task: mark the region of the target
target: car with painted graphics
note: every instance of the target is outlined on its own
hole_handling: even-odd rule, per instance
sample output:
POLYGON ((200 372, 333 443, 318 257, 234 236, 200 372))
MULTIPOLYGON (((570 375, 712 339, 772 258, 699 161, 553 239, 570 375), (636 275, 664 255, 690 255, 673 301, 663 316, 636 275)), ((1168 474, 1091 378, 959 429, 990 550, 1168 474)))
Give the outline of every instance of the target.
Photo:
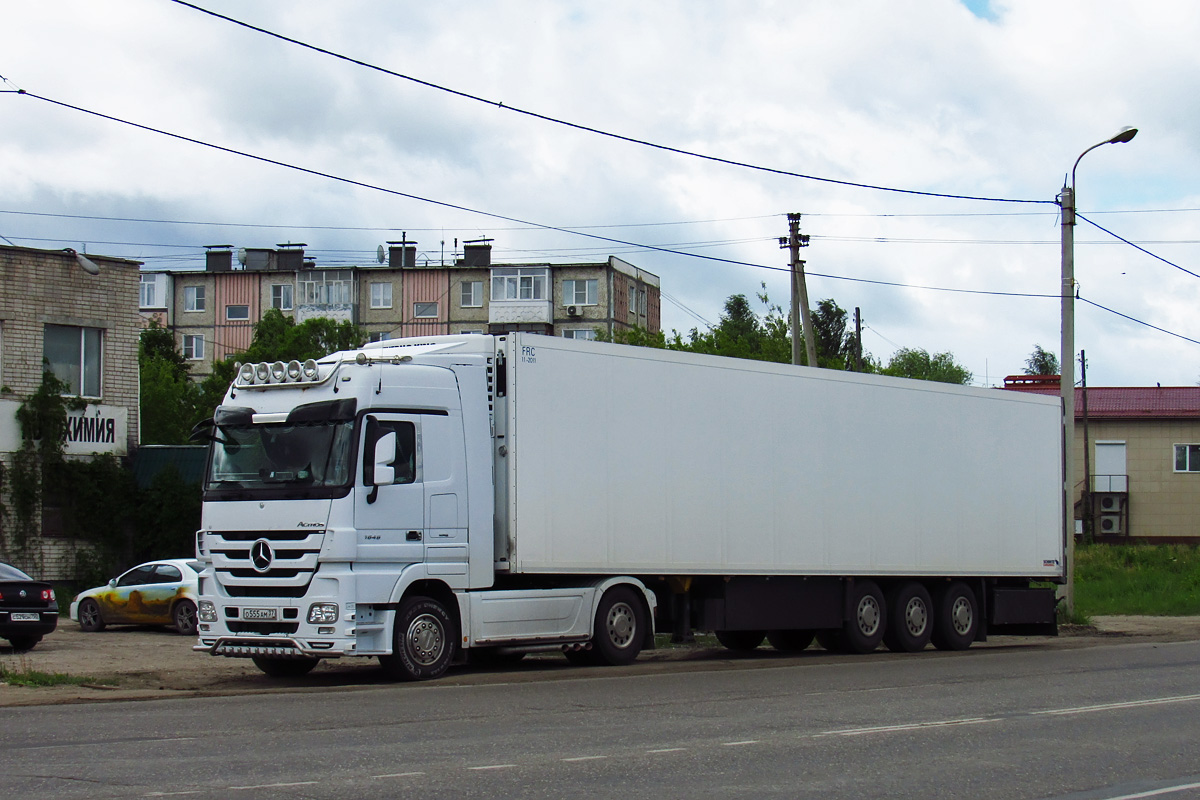
POLYGON ((6 563, 0 563, 0 638, 6 638, 15 651, 26 651, 32 649, 43 637, 56 629, 59 611, 53 587, 48 583, 34 580, 24 572, 6 563))
POLYGON ((198 580, 203 564, 192 559, 166 559, 143 563, 110 580, 108 584, 81 592, 71 602, 70 615, 86 633, 102 631, 109 625, 172 625, 180 634, 196 635, 198 580))

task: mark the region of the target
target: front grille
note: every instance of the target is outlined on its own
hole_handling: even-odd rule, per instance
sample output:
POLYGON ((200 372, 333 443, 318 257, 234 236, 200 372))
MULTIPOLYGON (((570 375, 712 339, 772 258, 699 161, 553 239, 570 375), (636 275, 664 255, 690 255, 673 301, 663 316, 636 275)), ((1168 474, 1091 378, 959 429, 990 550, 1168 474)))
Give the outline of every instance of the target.
POLYGON ((217 580, 230 596, 296 598, 304 596, 318 565, 317 559, 323 545, 325 530, 302 530, 274 531, 213 531, 207 534, 208 546, 217 580), (260 557, 267 548, 270 552, 269 564, 264 568, 261 560, 256 564, 254 558, 256 552, 260 557), (256 547, 259 540, 265 541, 269 548, 256 547))
POLYGON ((231 633, 245 634, 249 633, 258 634, 295 634, 299 627, 299 623, 272 622, 234 621, 230 620, 226 624, 231 633))

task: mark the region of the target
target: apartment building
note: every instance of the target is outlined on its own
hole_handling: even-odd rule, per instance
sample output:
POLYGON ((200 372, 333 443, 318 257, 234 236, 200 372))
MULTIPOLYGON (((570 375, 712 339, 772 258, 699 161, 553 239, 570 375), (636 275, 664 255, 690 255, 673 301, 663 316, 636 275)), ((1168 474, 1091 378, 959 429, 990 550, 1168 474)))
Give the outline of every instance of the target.
POLYGON ((449 265, 433 261, 418 252, 417 243, 404 240, 380 248, 375 264, 347 267, 323 267, 304 255, 304 245, 281 245, 274 249, 209 248, 204 270, 148 271, 142 273, 140 311, 174 331, 180 348, 198 377, 210 373, 212 363, 247 349, 252 339, 253 325, 272 307, 300 322, 317 316, 349 321, 364 329, 372 341, 418 335, 527 331, 574 338, 594 338, 598 330, 610 334, 637 326, 656 333, 661 325, 659 277, 618 258, 588 264, 492 263, 490 240, 467 242, 449 265))

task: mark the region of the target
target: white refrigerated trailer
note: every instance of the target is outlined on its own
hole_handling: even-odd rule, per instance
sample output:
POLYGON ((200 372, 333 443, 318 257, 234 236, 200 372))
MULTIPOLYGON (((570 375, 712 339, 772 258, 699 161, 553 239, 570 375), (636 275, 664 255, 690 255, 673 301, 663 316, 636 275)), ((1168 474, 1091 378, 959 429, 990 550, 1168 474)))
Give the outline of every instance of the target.
POLYGON ((440 336, 386 341, 303 364, 245 364, 214 417, 197 556, 206 563, 201 585, 199 651, 252 659, 268 674, 303 674, 322 657, 377 656, 389 674, 406 679, 434 678, 465 656, 559 647, 575 662, 626 664, 652 643, 655 623, 678 634, 712 630, 727 647, 749 650, 767 639, 779 650, 803 650, 815 637, 826 647, 864 653, 884 643, 893 650, 960 649, 993 633, 1055 633, 1055 588, 1063 578, 1061 418, 1057 401, 1038 396, 516 333, 505 336, 440 336))

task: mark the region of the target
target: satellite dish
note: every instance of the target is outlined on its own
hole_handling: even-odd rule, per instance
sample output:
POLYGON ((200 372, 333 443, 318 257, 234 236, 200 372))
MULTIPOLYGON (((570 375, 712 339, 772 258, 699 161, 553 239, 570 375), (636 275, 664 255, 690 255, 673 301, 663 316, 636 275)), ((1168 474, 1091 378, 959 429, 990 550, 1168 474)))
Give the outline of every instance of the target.
POLYGON ((237 255, 237 260, 241 265, 245 266, 247 257, 245 248, 239 248, 237 255))
POLYGON ((382 265, 385 261, 386 252, 383 245, 379 245, 377 248, 377 262, 382 265))

